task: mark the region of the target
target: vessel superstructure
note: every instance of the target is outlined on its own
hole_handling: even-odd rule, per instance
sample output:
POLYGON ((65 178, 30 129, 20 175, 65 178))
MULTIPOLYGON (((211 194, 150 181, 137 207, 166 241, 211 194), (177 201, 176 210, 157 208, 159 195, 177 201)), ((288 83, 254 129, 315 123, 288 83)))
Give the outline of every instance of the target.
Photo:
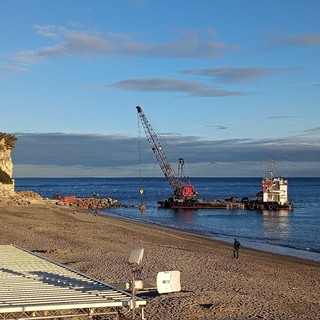
POLYGON ((255 200, 246 202, 246 206, 248 209, 263 210, 275 210, 273 211, 282 210, 293 210, 293 204, 289 201, 288 192, 288 180, 281 177, 274 177, 274 163, 273 159, 269 159, 269 174, 262 179, 262 191, 258 192, 256 196, 255 200))

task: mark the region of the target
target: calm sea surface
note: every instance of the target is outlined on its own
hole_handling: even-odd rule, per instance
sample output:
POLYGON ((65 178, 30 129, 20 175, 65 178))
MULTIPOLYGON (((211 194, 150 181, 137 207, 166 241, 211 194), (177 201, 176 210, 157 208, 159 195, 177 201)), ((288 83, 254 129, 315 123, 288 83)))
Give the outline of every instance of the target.
MULTIPOLYGON (((44 197, 51 198, 56 192, 65 195, 75 195, 79 197, 87 197, 98 192, 101 198, 109 197, 118 200, 121 204, 130 206, 126 208, 104 210, 103 214, 146 223, 160 225, 187 231, 217 239, 226 241, 231 243, 236 236, 244 246, 261 250, 300 257, 311 260, 320 261, 320 178, 289 178, 289 200, 295 204, 295 211, 274 213, 270 212, 262 213, 254 211, 200 210, 182 212, 169 209, 158 208, 157 201, 164 199, 171 195, 171 190, 166 180, 162 178, 149 178, 143 179, 130 178, 16 178, 16 191, 32 190, 44 197), (142 213, 132 205, 146 204, 148 210, 142 213), (145 190, 142 196, 139 191, 141 186, 145 190)), ((206 199, 224 199, 233 196, 254 198, 256 193, 260 190, 261 178, 193 178, 192 182, 198 192, 200 197, 206 199)))

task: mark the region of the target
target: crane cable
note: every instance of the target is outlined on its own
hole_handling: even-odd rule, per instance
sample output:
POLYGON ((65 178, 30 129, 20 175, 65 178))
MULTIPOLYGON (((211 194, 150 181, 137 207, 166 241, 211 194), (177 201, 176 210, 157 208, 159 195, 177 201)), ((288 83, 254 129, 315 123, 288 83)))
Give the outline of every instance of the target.
POLYGON ((140 211, 145 211, 146 209, 145 205, 143 204, 144 196, 144 190, 142 184, 142 170, 141 147, 141 129, 139 116, 139 114, 137 118, 138 122, 138 140, 139 164, 139 191, 141 198, 141 204, 139 207, 140 211))

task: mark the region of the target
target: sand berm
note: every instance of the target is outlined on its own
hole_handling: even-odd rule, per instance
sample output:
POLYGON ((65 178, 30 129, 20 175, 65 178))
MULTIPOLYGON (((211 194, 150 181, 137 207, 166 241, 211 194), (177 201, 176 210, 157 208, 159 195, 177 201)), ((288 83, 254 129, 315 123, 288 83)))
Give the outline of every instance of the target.
POLYGON ((155 286, 158 271, 177 270, 181 271, 181 292, 160 295, 156 293, 147 296, 146 317, 153 320, 212 319, 320 319, 320 263, 291 257, 261 252, 241 247, 239 260, 232 259, 232 245, 199 236, 158 227, 131 222, 100 215, 96 216, 85 211, 75 212, 75 208, 68 208, 51 205, 34 205, 22 206, 0 203, 0 217, 1 221, 0 244, 14 244, 30 250, 45 250, 42 255, 108 283, 124 283, 130 280, 130 269, 128 265, 128 259, 131 249, 142 246, 145 250, 142 275, 144 282, 155 286))

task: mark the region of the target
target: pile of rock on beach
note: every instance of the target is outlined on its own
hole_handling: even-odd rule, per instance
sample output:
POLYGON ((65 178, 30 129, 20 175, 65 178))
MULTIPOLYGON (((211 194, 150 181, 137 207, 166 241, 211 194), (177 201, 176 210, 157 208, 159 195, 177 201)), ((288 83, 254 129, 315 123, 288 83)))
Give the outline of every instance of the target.
POLYGON ((0 196, 0 204, 14 205, 18 205, 22 206, 27 205, 41 205, 48 204, 62 206, 66 206, 73 207, 79 209, 102 209, 114 207, 121 207, 121 205, 118 201, 111 198, 99 198, 95 196, 83 198, 78 198, 74 196, 66 196, 54 195, 53 199, 45 198, 41 197, 38 193, 31 191, 19 191, 9 194, 0 196))

